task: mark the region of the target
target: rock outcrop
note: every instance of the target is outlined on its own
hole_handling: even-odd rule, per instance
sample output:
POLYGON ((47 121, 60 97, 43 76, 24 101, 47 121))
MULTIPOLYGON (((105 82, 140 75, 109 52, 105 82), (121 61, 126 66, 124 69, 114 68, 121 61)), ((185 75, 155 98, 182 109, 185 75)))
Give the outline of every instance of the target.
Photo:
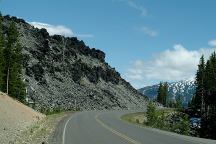
POLYGON ((119 73, 105 62, 105 53, 97 49, 86 46, 84 42, 79 40, 75 37, 65 37, 58 35, 50 36, 46 29, 37 29, 23 20, 15 17, 4 16, 4 29, 6 32, 10 21, 16 22, 20 37, 19 36, 20 43, 23 48, 23 54, 24 58, 23 65, 23 76, 25 80, 27 88, 27 100, 35 109, 56 109, 56 108, 68 110, 76 108, 83 110, 91 110, 95 109, 99 110, 104 109, 118 109, 141 108, 146 106, 146 98, 137 92, 129 83, 122 79, 119 73))

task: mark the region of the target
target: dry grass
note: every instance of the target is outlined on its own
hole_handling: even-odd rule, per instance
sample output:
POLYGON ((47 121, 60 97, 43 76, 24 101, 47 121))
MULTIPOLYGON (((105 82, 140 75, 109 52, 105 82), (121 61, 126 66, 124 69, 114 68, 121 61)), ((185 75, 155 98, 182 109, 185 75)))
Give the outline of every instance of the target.
MULTIPOLYGON (((143 123, 147 121, 146 112, 139 112, 137 113, 133 113, 127 114, 122 116, 121 119, 127 122, 128 122, 144 126, 147 126, 143 123)), ((155 115, 162 115, 160 114, 164 112, 165 116, 166 115, 171 112, 175 111, 175 109, 159 109, 161 110, 157 110, 156 112, 157 114, 155 115)))
POLYGON ((122 116, 121 119, 128 122, 136 124, 143 124, 146 119, 145 114, 145 112, 139 112, 137 113, 133 113, 127 114, 122 116))
POLYGON ((52 135, 54 131, 57 126, 58 122, 64 117, 68 114, 64 113, 60 113, 58 114, 48 115, 46 118, 39 122, 33 125, 27 130, 22 133, 16 140, 14 143, 15 144, 40 144, 45 143, 45 144, 49 142, 52 135))
POLYGON ((17 101, 5 94, 0 92, 0 141, 1 144, 5 144, 12 143, 15 139, 21 133, 30 127, 31 127, 32 124, 36 123, 45 118, 45 115, 42 114, 36 111, 17 101))

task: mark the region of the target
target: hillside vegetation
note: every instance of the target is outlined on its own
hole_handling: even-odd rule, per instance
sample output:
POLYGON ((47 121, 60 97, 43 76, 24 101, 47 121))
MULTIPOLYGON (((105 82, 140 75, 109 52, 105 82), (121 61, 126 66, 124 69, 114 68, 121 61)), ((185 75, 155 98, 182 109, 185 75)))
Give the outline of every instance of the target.
POLYGON ((132 123, 142 126, 146 127, 150 127, 157 128, 163 130, 174 132, 179 134, 190 135, 190 132, 189 121, 187 117, 184 113, 177 111, 174 109, 165 109, 157 110, 153 108, 148 106, 148 109, 151 109, 146 112, 133 113, 124 115, 121 118, 126 121, 132 123))
POLYGON ((6 25, 8 25, 8 28, 6 32, 5 29, 3 25, 3 18, 0 12, 0 91, 2 91, 17 99, 22 102, 25 102, 26 91, 24 81, 23 83, 22 76, 22 70, 23 56, 21 52, 22 52, 22 47, 20 46, 18 38, 19 38, 19 33, 16 26, 15 22, 12 21, 6 25))

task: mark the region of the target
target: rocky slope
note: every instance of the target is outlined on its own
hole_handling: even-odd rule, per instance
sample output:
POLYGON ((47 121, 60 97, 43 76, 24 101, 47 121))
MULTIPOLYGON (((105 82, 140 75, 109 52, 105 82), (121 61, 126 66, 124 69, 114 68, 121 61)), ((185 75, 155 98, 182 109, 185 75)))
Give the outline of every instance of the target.
POLYGON ((84 44, 84 42, 79 40, 75 37, 65 37, 58 35, 50 36, 46 29, 37 29, 27 23, 23 20, 15 17, 4 16, 4 30, 7 31, 10 22, 15 21, 20 34, 19 40, 22 47, 23 47, 24 61, 23 75, 27 88, 27 100, 34 108, 43 110, 46 109, 63 109, 67 110, 76 108, 89 110, 96 109, 122 109, 140 107, 145 107, 146 99, 134 89, 129 83, 122 79, 119 73, 105 62, 105 53, 94 48, 90 48, 84 44))
MULTIPOLYGON (((168 91, 169 99, 173 100, 177 100, 176 99, 177 96, 181 96, 183 101, 183 105, 187 105, 189 101, 191 101, 193 94, 194 96, 195 89, 194 80, 184 80, 176 82, 168 83, 168 91)), ((159 84, 151 86, 149 86, 139 89, 139 92, 147 96, 151 99, 156 99, 157 93, 159 86, 159 84)))

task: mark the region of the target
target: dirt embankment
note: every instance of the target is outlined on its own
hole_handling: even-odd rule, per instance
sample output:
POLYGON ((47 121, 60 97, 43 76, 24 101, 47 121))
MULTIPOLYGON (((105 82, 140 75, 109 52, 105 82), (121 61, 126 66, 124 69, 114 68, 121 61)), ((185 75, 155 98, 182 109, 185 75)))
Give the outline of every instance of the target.
POLYGON ((21 133, 27 129, 33 124, 39 121, 45 117, 46 116, 36 111, 17 101, 3 93, 0 92, 0 143, 3 144, 13 143, 13 142, 21 133))

